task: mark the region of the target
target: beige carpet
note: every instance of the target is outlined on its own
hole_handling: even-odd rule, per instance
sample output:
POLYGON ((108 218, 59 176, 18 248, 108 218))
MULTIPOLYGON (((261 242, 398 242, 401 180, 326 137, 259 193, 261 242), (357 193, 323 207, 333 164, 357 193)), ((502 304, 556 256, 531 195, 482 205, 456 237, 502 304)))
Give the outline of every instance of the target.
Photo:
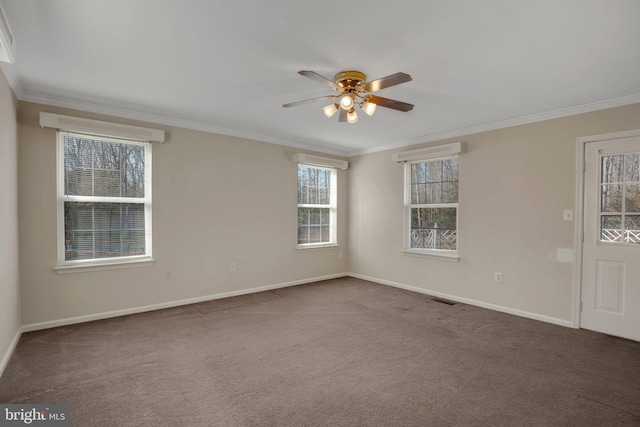
POLYGON ((535 426, 640 426, 640 343, 539 322, 462 304, 449 305, 434 301, 426 296, 350 278, 345 278, 176 308, 24 334, 0 382, 0 403, 70 403, 72 426, 535 426))

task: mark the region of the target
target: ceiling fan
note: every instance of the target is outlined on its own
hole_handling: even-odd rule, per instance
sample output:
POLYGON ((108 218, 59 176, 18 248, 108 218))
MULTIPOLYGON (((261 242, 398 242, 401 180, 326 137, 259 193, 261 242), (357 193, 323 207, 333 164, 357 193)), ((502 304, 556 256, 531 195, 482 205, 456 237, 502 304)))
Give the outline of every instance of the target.
POLYGON ((339 111, 339 122, 355 123, 358 119, 354 108, 357 104, 364 112, 370 116, 375 112, 377 106, 388 108, 404 112, 411 111, 415 105, 377 96, 371 93, 389 87, 411 81, 411 76, 405 73, 400 72, 375 80, 367 82, 365 74, 358 71, 342 71, 335 75, 334 80, 330 80, 315 72, 302 70, 297 73, 331 88, 339 93, 285 104, 282 107, 291 107, 326 99, 333 100, 339 98, 339 102, 333 102, 323 108, 325 115, 329 118, 339 111))

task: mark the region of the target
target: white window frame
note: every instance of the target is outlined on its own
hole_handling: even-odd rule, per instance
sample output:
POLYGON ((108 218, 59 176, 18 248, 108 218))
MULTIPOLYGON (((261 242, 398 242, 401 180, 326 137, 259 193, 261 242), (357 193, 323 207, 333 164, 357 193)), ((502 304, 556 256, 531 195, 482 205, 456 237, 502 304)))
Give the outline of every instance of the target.
POLYGON ((328 242, 306 243, 302 244, 298 243, 298 248, 312 248, 337 246, 337 170, 333 168, 319 166, 300 163, 297 165, 306 167, 330 172, 330 189, 329 204, 310 204, 298 203, 296 208, 328 208, 330 212, 329 224, 330 234, 330 239, 328 242))
POLYGON ((151 142, 164 142, 164 131, 160 130, 87 119, 43 112, 40 115, 40 125, 44 128, 52 128, 57 130, 56 139, 56 173, 57 253, 57 263, 54 268, 58 274, 132 267, 142 267, 152 265, 154 261, 153 256, 152 227, 152 159, 151 142), (103 197, 88 197, 68 196, 64 195, 64 134, 78 134, 84 138, 143 146, 145 151, 145 198, 103 197), (145 207, 145 255, 66 261, 65 256, 64 201, 82 201, 118 203, 143 203, 145 207))
POLYGON ((58 264, 56 270, 76 269, 80 268, 99 269, 96 267, 110 267, 131 265, 141 263, 149 264, 153 261, 152 254, 152 237, 151 166, 151 144, 145 142, 125 140, 118 138, 108 138, 100 136, 87 135, 75 132, 57 131, 57 211, 58 231, 57 235, 58 245, 58 264), (143 198, 135 197, 110 197, 88 196, 73 196, 64 194, 64 164, 65 160, 64 153, 64 137, 71 135, 98 141, 102 141, 140 146, 144 148, 145 157, 144 174, 145 194, 143 198), (127 203, 144 204, 145 230, 145 254, 141 255, 106 258, 97 258, 69 261, 65 260, 65 237, 64 206, 65 202, 117 203, 127 203))
MULTIPOLYGON (((411 165, 418 163, 434 161, 440 161, 453 158, 459 158, 459 153, 466 152, 466 145, 460 142, 443 145, 407 151, 393 154, 392 159, 397 162, 404 162, 404 215, 403 238, 403 252, 410 254, 414 254, 456 261, 459 259, 459 212, 460 208, 458 195, 458 202, 454 203, 432 204, 411 204, 411 165), (412 208, 452 208, 456 207, 456 250, 436 249, 411 248, 411 212, 412 208)), ((460 176, 458 175, 458 184, 460 181, 460 176)), ((460 169, 460 166, 458 166, 458 174, 460 169)))
MULTIPOLYGON (((338 169, 348 170, 348 162, 344 160, 324 157, 302 153, 297 153, 293 155, 293 160, 296 165, 296 183, 298 179, 298 165, 303 165, 309 167, 331 171, 330 180, 331 189, 329 205, 321 205, 297 204, 296 211, 301 207, 330 208, 330 241, 318 243, 297 244, 297 249, 308 249, 334 247, 338 246, 337 238, 338 236, 338 208, 337 204, 338 196, 338 169)), ((298 234, 296 231, 296 241, 298 240, 298 234)), ((296 223, 296 229, 297 231, 297 221, 296 223)))

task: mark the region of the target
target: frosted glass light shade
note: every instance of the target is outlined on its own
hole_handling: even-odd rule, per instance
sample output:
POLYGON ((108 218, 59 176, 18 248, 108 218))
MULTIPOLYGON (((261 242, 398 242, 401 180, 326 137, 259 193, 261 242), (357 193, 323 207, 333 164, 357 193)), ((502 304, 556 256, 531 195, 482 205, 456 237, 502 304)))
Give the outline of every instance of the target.
POLYGON ((352 109, 352 110, 348 112, 347 117, 347 122, 349 123, 353 123, 357 122, 358 118, 357 114, 356 114, 355 110, 352 109))
POLYGON ((348 95, 344 95, 340 100, 340 105, 343 109, 348 111, 348 110, 352 109, 353 105, 354 105, 354 101, 352 97, 348 95))
POLYGON ((376 104, 369 102, 365 102, 362 107, 362 108, 367 115, 372 116, 374 113, 376 109, 376 104))
POLYGON ((332 104, 328 105, 323 108, 324 114, 325 114, 327 118, 331 118, 338 110, 337 108, 337 104, 332 104))

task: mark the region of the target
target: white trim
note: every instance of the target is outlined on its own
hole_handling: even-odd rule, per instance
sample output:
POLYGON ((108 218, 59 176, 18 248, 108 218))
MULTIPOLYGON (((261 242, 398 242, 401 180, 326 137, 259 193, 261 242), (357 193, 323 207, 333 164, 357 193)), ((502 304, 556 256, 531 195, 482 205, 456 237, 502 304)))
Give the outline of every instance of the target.
POLYGON ((295 163, 304 164, 312 166, 317 166, 329 168, 348 169, 348 161, 345 161, 337 159, 329 158, 301 153, 297 153, 293 155, 293 160, 295 163))
POLYGON ((447 250, 423 250, 412 248, 406 248, 401 251, 408 255, 414 255, 420 257, 435 259, 446 261, 454 262, 458 262, 460 258, 457 251, 447 250))
POLYGON ((221 293, 186 299, 124 309, 79 316, 29 324, 21 326, 22 332, 28 332, 62 326, 93 321, 134 314, 198 303, 219 299, 249 294, 315 282, 345 277, 346 273, 338 273, 329 275, 257 287, 241 290, 221 293))
POLYGON ((640 93, 581 105, 508 119, 435 133, 413 138, 388 145, 369 149, 349 151, 345 155, 349 157, 407 147, 424 143, 431 142, 464 136, 479 133, 549 120, 628 105, 640 103, 640 93))
POLYGON ((429 257, 453 260, 457 262, 459 260, 458 243, 457 241, 455 250, 443 250, 431 248, 415 248, 411 247, 411 211, 416 208, 456 208, 456 235, 459 228, 459 201, 455 203, 425 204, 416 204, 412 203, 412 182, 411 169, 413 164, 439 161, 453 158, 458 159, 458 153, 465 151, 465 144, 459 142, 435 147, 430 147, 434 150, 422 149, 409 151, 406 156, 407 161, 404 161, 404 211, 403 234, 403 247, 402 252, 429 257), (457 154, 442 156, 440 154, 453 152, 457 151, 457 154), (416 156, 433 155, 433 158, 416 157, 416 156))
POLYGON ((310 244, 306 244, 298 245, 296 249, 303 252, 312 250, 331 249, 339 247, 340 246, 336 243, 314 243, 310 244))
POLYGON ((575 182, 574 213, 574 257, 572 291, 573 301, 571 302, 572 314, 572 326, 576 328, 580 328, 581 304, 582 269, 583 263, 583 245, 582 236, 584 220, 584 213, 583 209, 584 203, 584 182, 585 142, 581 142, 579 137, 576 143, 575 182))
POLYGON ((554 324, 567 327, 574 327, 571 321, 520 310, 494 304, 444 293, 421 288, 387 280, 377 278, 349 272, 347 276, 380 284, 394 287, 431 296, 443 298, 454 301, 475 306, 522 317, 554 324))
POLYGON ((53 128, 61 131, 81 133, 96 136, 121 138, 135 141, 156 142, 164 142, 165 138, 165 134, 163 130, 121 124, 109 122, 62 115, 44 112, 41 112, 39 122, 41 127, 46 128, 53 128))
POLYGON ((300 139, 293 141, 240 130, 226 128, 219 126, 186 120, 119 107, 102 105, 94 102, 68 99, 50 95, 29 92, 19 88, 14 87, 14 92, 20 101, 24 101, 94 113, 170 126, 216 134, 229 136, 274 144, 305 150, 311 150, 334 155, 344 156, 348 153, 345 148, 336 145, 321 143, 307 139, 300 139))
MULTIPOLYGON (((323 170, 330 173, 330 204, 320 204, 297 203, 297 207, 298 213, 300 208, 312 208, 329 209, 330 214, 329 225, 330 236, 328 241, 326 241, 315 243, 297 244, 298 249, 307 247, 330 246, 337 246, 338 226, 338 217, 337 194, 338 189, 337 180, 337 169, 334 167, 330 167, 311 165, 304 163, 298 163, 297 170, 297 174, 298 190, 299 188, 300 179, 299 172, 300 166, 312 169, 323 170)), ((300 237, 298 233, 297 239, 298 243, 300 237)), ((296 155, 294 155, 294 160, 296 159, 296 155)))
POLYGON ((483 132, 585 113, 633 104, 640 103, 640 94, 636 94, 577 106, 503 120, 430 134, 397 142, 393 144, 368 149, 350 150, 344 147, 307 139, 299 139, 295 141, 202 123, 168 117, 158 114, 148 113, 117 106, 108 106, 89 101, 70 99, 48 94, 26 91, 19 84, 17 79, 8 80, 18 100, 119 117, 217 134, 226 135, 301 149, 312 150, 323 153, 349 157, 407 147, 423 143, 431 142, 483 132))
POLYGON ((576 139, 575 188, 574 213, 574 245, 575 259, 573 271, 573 277, 572 292, 573 296, 572 307, 572 326, 576 328, 580 328, 581 322, 582 275, 583 267, 583 247, 584 243, 582 238, 584 229, 584 184, 585 144, 593 142, 606 141, 640 136, 640 128, 635 130, 623 131, 611 133, 579 137, 576 139))
POLYGON ((83 263, 82 261, 70 262, 53 267, 57 274, 66 274, 87 272, 109 270, 121 269, 139 267, 145 267, 152 266, 155 261, 153 258, 145 256, 140 258, 130 257, 132 258, 112 258, 106 259, 102 262, 98 262, 95 260, 90 260, 90 262, 83 263))
MULTIPOLYGON (((141 267, 153 264, 152 218, 152 144, 147 142, 128 140, 115 137, 101 136, 90 136, 91 140, 103 140, 124 145, 131 145, 144 148, 144 198, 138 198, 122 197, 68 196, 64 194, 65 170, 65 136, 70 135, 79 135, 63 130, 58 130, 56 135, 57 153, 56 179, 57 215, 57 238, 58 260, 55 269, 58 274, 62 274, 74 272, 83 272, 132 267, 141 267), (65 202, 82 202, 84 201, 99 203, 133 203, 144 206, 145 228, 145 255, 109 258, 99 258, 87 260, 66 261, 65 238, 64 206, 65 202)), ((53 118, 44 116, 49 113, 41 113, 41 119, 50 120, 53 118)))
POLYGON ((462 142, 455 142, 457 143, 452 143, 435 146, 396 153, 392 153, 392 161, 397 162, 416 161, 438 159, 436 158, 451 157, 466 152, 466 144, 462 142))
POLYGON ((12 341, 6 351, 0 363, 0 379, 4 372, 5 368, 6 368, 23 332, 23 327, 19 327, 12 341))
POLYGON ((577 138, 577 142, 582 143, 605 141, 608 141, 616 139, 621 139, 633 137, 640 136, 640 129, 636 129, 634 130, 623 131, 604 134, 595 135, 579 137, 577 138))

